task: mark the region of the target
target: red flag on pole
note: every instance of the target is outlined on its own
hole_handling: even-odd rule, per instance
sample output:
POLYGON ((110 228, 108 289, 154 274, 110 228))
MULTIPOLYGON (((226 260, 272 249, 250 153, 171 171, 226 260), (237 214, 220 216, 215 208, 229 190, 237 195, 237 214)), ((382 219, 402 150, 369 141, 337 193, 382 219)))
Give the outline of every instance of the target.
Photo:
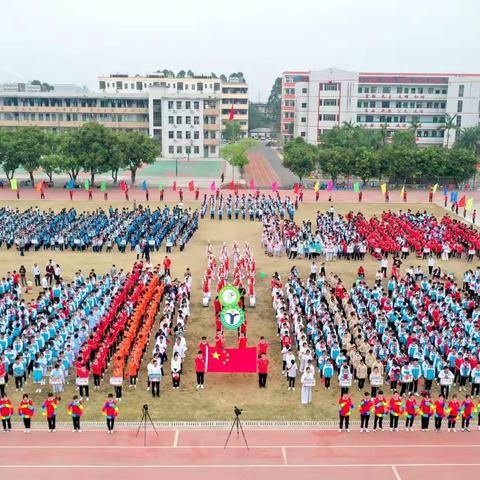
POLYGON ((235 186, 235 183, 232 179, 229 184, 230 190, 234 190, 235 186))
POLYGON ((278 190, 278 186, 277 182, 273 182, 271 186, 272 192, 276 192, 278 190))
POLYGON ((120 183, 120 188, 124 193, 126 189, 127 188, 127 184, 126 183, 123 179, 120 183))
POLYGON ((175 191, 177 190, 177 183, 178 182, 174 181, 172 186, 172 190, 175 191))
POLYGON ((38 182, 35 186, 35 188, 37 191, 41 191, 43 187, 43 183, 45 182, 42 181, 38 182))
POLYGON ((299 194, 300 190, 300 185, 297 183, 295 183, 294 186, 294 192, 297 196, 299 194))
POLYGON ((257 370, 257 347, 237 348, 226 348, 206 347, 206 372, 229 373, 255 373, 257 370))
POLYGON ((250 178, 249 184, 249 188, 253 190, 255 189, 255 182, 253 178, 251 180, 250 178))
POLYGON ((188 184, 189 191, 192 192, 196 189, 195 188, 194 182, 192 179, 188 184))
POLYGON ((459 201, 458 204, 459 207, 464 207, 466 204, 466 196, 462 196, 459 201))
POLYGON ((229 114, 229 121, 233 121, 234 120, 235 110, 234 112, 234 107, 232 104, 229 114))
POLYGON ((210 186, 210 190, 213 192, 216 192, 216 185, 215 181, 212 181, 210 186))

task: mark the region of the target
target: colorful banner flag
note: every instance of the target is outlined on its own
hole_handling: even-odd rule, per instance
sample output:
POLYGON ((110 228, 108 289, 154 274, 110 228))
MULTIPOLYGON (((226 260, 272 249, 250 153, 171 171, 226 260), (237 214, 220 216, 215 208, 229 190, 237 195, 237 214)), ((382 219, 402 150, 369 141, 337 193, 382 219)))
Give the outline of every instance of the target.
POLYGON ((315 193, 319 191, 320 189, 320 184, 318 180, 314 185, 314 191, 315 193))
POLYGON ((438 184, 437 182, 434 186, 433 184, 432 191, 432 192, 434 195, 437 191, 439 185, 438 184))
POLYGON ((178 182, 174 181, 172 186, 172 190, 175 191, 177 190, 177 183, 178 182))
POLYGON ((473 198, 469 198, 466 202, 465 208, 468 212, 468 210, 472 210, 473 208, 473 203, 474 199, 473 198))
POLYGON ((211 181, 210 190, 212 192, 216 192, 216 184, 214 180, 212 183, 211 181))
POLYGON ((229 186, 230 190, 234 190, 235 186, 235 184, 234 180, 231 180, 229 184, 229 186))
POLYGON ((354 192, 358 193, 360 190, 360 184, 359 182, 355 182, 353 186, 353 188, 354 192))
POLYGON ((146 180, 145 179, 142 183, 142 190, 145 191, 148 189, 148 185, 146 180))
POLYGON ((401 197, 403 197, 405 193, 405 188, 403 185, 400 192, 401 197))
POLYGON ((189 191, 192 192, 196 189, 195 188, 194 182, 192 179, 188 184, 189 191))
POLYGON ((127 187, 126 181, 122 180, 120 182, 120 189, 124 192, 126 191, 127 187))
POLYGON ((387 185, 388 184, 384 183, 383 184, 382 183, 380 187, 383 195, 384 194, 385 194, 387 190, 387 185))
POLYGON ((300 185, 297 183, 294 184, 294 189, 293 189, 295 194, 298 195, 300 192, 300 185))
POLYGON ((229 121, 233 121, 234 119, 235 112, 234 107, 232 104, 229 114, 229 121))
POLYGON ((43 187, 43 181, 39 181, 41 182, 38 182, 35 186, 36 191, 41 191, 43 187))
POLYGON ((206 371, 210 373, 256 373, 257 369, 257 347, 237 348, 226 348, 206 347, 206 371))
POLYGON ((278 190, 278 186, 277 182, 273 182, 271 185, 272 192, 277 192, 278 190))
POLYGON ((10 182, 11 190, 17 190, 18 188, 17 179, 11 179, 10 182))
POLYGON ((163 182, 159 182, 158 187, 158 188, 160 191, 163 190, 164 187, 163 182))
POLYGON ((107 190, 107 183, 106 181, 102 181, 100 185, 100 188, 101 192, 106 192, 107 190))
POLYGON ((459 207, 464 207, 466 204, 466 196, 462 196, 459 201, 458 204, 459 207))
POLYGON ((327 181, 327 189, 328 191, 332 191, 333 189, 334 184, 333 183, 333 179, 332 181, 331 179, 327 181))
POLYGON ((253 178, 251 180, 250 178, 249 184, 249 188, 253 190, 255 189, 255 182, 253 178))
POLYGON ((448 195, 448 187, 445 186, 443 190, 443 195, 446 196, 448 195))
POLYGON ((90 183, 88 179, 87 178, 84 182, 84 189, 88 191, 90 186, 90 183))
POLYGON ((72 179, 70 179, 67 184, 67 188, 70 190, 76 189, 75 188, 75 181, 72 179))
POLYGON ((452 203, 457 202, 458 200, 458 193, 457 191, 453 191, 452 193, 451 191, 451 197, 450 199, 452 203))

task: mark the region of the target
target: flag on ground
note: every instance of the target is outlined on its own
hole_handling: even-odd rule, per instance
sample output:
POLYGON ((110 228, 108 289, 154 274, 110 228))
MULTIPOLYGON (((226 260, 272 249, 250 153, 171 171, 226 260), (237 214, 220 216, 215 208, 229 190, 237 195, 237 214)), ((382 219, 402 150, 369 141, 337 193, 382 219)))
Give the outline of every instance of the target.
POLYGON ((163 190, 164 187, 163 182, 159 182, 158 188, 160 191, 163 190))
POLYGON ((300 185, 297 183, 295 183, 294 186, 294 192, 297 196, 300 192, 300 185))
POLYGON ((11 179, 10 182, 11 190, 17 190, 18 188, 17 179, 11 179))
POLYGON ((123 179, 120 183, 120 189, 124 192, 126 191, 127 187, 127 185, 125 181, 123 179))
POLYGON ((405 193, 405 188, 403 185, 402 188, 400 192, 401 197, 403 197, 405 193))
POLYGON ((229 184, 229 186, 230 190, 234 190, 235 186, 235 184, 234 180, 231 180, 229 184))
POLYGON ((214 372, 221 373, 255 373, 257 370, 257 347, 237 348, 226 348, 206 347, 206 371, 210 373, 214 372))

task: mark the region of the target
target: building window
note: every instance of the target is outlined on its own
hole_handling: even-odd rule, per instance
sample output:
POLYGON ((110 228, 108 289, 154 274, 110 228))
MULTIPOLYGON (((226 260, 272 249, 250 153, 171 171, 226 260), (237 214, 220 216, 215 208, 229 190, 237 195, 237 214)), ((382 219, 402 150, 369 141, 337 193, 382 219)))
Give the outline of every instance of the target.
POLYGON ((173 116, 169 116, 168 119, 168 123, 170 124, 174 124, 174 118, 173 116))
POLYGON ((307 93, 307 88, 302 88, 302 93, 305 94, 307 93))
POLYGON ((174 153, 174 146, 170 145, 168 148, 169 153, 172 154, 174 153))
POLYGON ((181 109, 182 107, 182 102, 180 101, 176 101, 176 107, 177 109, 181 109))
POLYGON ((336 121, 337 119, 337 115, 335 114, 323 114, 322 117, 323 121, 336 121))
POLYGON ((457 112, 460 113, 462 112, 463 108, 463 100, 458 100, 457 105, 457 112))
POLYGON ((301 106, 302 108, 306 108, 307 106, 307 104, 306 103, 302 103, 301 106))
POLYGON ((194 152, 195 154, 199 154, 199 146, 194 146, 194 152))
POLYGON ((172 131, 168 131, 168 137, 169 139, 173 139, 174 137, 174 132, 172 131))
POLYGON ((461 119, 462 119, 461 115, 457 115, 456 120, 456 125, 457 127, 461 127, 461 119))
POLYGON ((388 102, 383 101, 382 104, 382 108, 389 108, 390 106, 390 102, 386 101, 388 102))
POLYGON ((427 92, 428 94, 432 94, 434 93, 434 89, 431 87, 429 88, 428 88, 427 92))
POLYGON ((181 123, 182 125, 182 118, 181 116, 177 116, 176 119, 176 123, 180 125, 181 123))
POLYGON ((185 138, 187 139, 191 139, 191 133, 190 131, 186 131, 185 134, 185 138))
POLYGON ((182 154, 182 146, 177 146, 177 154, 182 154))
MULTIPOLYGON (((321 84, 321 90, 328 91, 337 91, 338 89, 338 83, 323 83, 325 84, 321 84)), ((375 87, 372 87, 372 91, 373 89, 375 87)))
POLYGON ((323 105, 326 106, 337 106, 337 99, 324 99, 323 101, 323 105))
POLYGON ((177 139, 182 139, 182 131, 177 131, 177 136, 176 134, 177 139))
POLYGON ((191 152, 191 148, 190 146, 186 146, 186 154, 190 154, 191 152))
POLYGON ((305 137, 306 136, 306 132, 301 132, 301 137, 305 137))
POLYGON ((185 124, 191 124, 191 118, 190 116, 186 116, 185 119, 185 124))
POLYGON ((186 101, 185 104, 185 109, 191 109, 191 103, 190 101, 186 101))
POLYGON ((194 119, 194 124, 197 125, 199 124, 199 118, 201 117, 195 116, 194 119))
POLYGON ((199 138, 199 133, 198 131, 194 131, 194 139, 198 140, 199 138))
POLYGON ((199 108, 199 103, 198 101, 194 101, 193 103, 195 111, 196 110, 200 109, 199 108))
POLYGON ((302 123, 306 123, 306 117, 301 117, 301 121, 302 123))
POLYGON ((463 97, 464 95, 464 85, 459 85, 458 95, 459 97, 463 97))
POLYGON ((168 101, 168 109, 170 109, 170 110, 174 108, 174 102, 172 101, 168 101))
POLYGON ((385 93, 389 94, 390 92, 390 87, 388 87, 384 86, 382 89, 382 93, 384 93, 385 95, 385 93))

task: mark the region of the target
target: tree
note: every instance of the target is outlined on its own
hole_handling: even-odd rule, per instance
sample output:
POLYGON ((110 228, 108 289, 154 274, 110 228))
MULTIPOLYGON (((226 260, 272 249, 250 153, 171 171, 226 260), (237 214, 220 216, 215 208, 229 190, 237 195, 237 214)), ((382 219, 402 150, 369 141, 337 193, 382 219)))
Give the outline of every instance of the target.
POLYGON ((64 164, 62 155, 58 153, 50 153, 41 157, 39 164, 42 169, 48 177, 50 183, 53 183, 53 174, 60 174, 63 170, 64 164))
POLYGON ((223 81, 221 82, 227 82, 227 78, 225 74, 221 74, 219 78, 223 81))
POLYGON ((413 127, 405 130, 400 130, 393 133, 392 138, 392 144, 396 146, 402 146, 410 148, 416 148, 416 132, 413 127))
POLYGON ((223 134, 224 138, 228 143, 232 143, 236 142, 240 139, 241 135, 241 130, 240 123, 237 121, 227 121, 223 134))
POLYGON ((189 69, 187 72, 187 77, 191 78, 195 76, 193 71, 189 69))
POLYGON ((280 129, 281 115, 281 92, 282 84, 281 77, 277 77, 275 80, 270 92, 267 102, 266 108, 267 114, 271 122, 278 131, 280 129))
POLYGON ((354 160, 354 168, 353 173, 357 176, 361 178, 364 186, 372 177, 378 176, 380 162, 379 155, 377 151, 373 151, 365 147, 361 147, 355 151, 354 160))
POLYGON ((298 176, 301 184, 303 178, 310 174, 315 168, 318 157, 318 149, 314 146, 308 143, 301 137, 294 138, 285 144, 284 149, 283 165, 293 173, 298 176))
POLYGON ((447 166, 445 174, 453 178, 457 184, 466 181, 474 175, 476 171, 477 158, 475 154, 472 150, 461 148, 453 148, 448 150, 447 162, 447 166))
MULTIPOLYGON (((161 149, 158 140, 150 137, 140 132, 124 132, 120 139, 120 144, 124 146, 125 166, 130 172, 132 185, 135 183, 136 179, 137 170, 145 164, 152 164, 160 154, 161 149)), ((121 156, 119 154, 119 165, 122 166, 121 156)), ((118 135, 116 139, 118 141, 118 135)))
POLYGON ((14 133, 11 145, 11 154, 15 160, 13 162, 21 166, 29 173, 31 185, 34 186, 34 171, 38 169, 40 165, 40 160, 42 156, 48 153, 48 138, 46 132, 39 127, 29 126, 14 131, 14 133))
POLYGON ((177 74, 177 78, 185 78, 186 74, 185 70, 180 70, 177 74))
POLYGON ((445 119, 443 128, 446 133, 446 141, 445 148, 450 148, 450 130, 455 128, 456 126, 456 120, 457 114, 453 115, 447 114, 445 115, 445 119))
POLYGON ((221 149, 221 155, 228 163, 234 167, 238 167, 241 175, 243 175, 244 167, 249 164, 249 159, 247 155, 247 150, 254 147, 258 145, 258 143, 256 140, 249 138, 245 138, 237 142, 226 146, 221 149))
POLYGON ((56 136, 57 152, 61 157, 61 164, 60 168, 62 172, 68 173, 70 179, 76 182, 77 177, 81 169, 80 160, 76 156, 76 149, 74 136, 75 132, 74 130, 69 130, 56 136))
POLYGON ((108 171, 110 166, 110 158, 114 141, 114 133, 101 124, 94 122, 89 122, 74 130, 70 133, 71 137, 69 143, 69 152, 72 157, 75 158, 79 166, 85 171, 90 173, 90 181, 93 187, 96 175, 108 171))
POLYGON ((248 126, 249 130, 259 128, 270 127, 271 123, 269 118, 263 113, 259 110, 258 105, 253 103, 249 103, 249 111, 248 126))
POLYGON ((20 166, 19 160, 17 156, 12 155, 13 137, 16 131, 12 130, 0 129, 0 162, 8 180, 10 181, 13 177, 16 169, 20 166))
POLYGON ((477 127, 464 128, 460 130, 459 135, 455 143, 455 147, 465 148, 471 150, 480 158, 480 126, 475 126, 477 127))
POLYGON ((318 154, 318 162, 322 172, 330 177, 335 184, 337 178, 347 170, 348 170, 347 164, 348 160, 346 156, 346 150, 341 147, 333 147, 329 148, 320 148, 318 154))

